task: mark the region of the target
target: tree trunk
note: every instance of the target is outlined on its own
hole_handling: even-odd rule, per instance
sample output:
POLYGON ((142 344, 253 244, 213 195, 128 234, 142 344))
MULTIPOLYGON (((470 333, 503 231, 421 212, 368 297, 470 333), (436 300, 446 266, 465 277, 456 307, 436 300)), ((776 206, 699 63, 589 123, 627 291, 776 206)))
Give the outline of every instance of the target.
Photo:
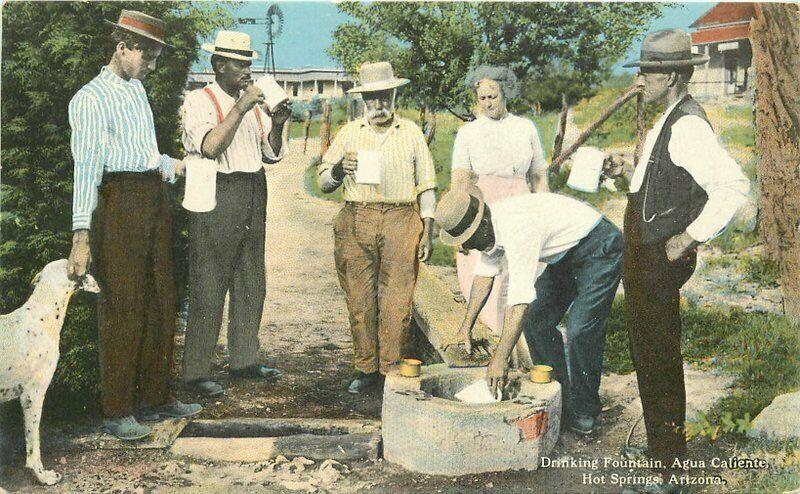
POLYGON ((751 23, 754 68, 756 73, 756 124, 761 207, 759 221, 760 233, 765 242, 768 256, 779 263, 785 314, 795 322, 800 322, 800 231, 798 231, 800 216, 800 149, 798 145, 798 116, 800 112, 800 81, 797 76, 800 69, 800 9, 797 4, 781 3, 758 3, 757 16, 751 23))
POLYGON ((428 116, 426 120, 425 125, 422 127, 427 145, 430 146, 435 136, 436 128, 436 115, 433 110, 430 109, 425 112, 428 116))

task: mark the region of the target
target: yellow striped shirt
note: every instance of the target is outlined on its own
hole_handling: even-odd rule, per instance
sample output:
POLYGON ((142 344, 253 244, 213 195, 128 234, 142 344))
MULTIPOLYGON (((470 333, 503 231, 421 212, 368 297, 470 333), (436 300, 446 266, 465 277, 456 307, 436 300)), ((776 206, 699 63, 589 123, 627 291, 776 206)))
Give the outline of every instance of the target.
POLYGON ((364 117, 349 123, 339 131, 323 158, 318 170, 320 174, 341 161, 347 153, 356 153, 360 151, 379 151, 382 159, 382 165, 380 185, 357 184, 352 176, 346 176, 343 183, 343 196, 346 201, 361 202, 394 202, 405 203, 415 202, 420 193, 436 187, 436 177, 432 156, 421 131, 413 122, 395 116, 392 124, 385 134, 374 131, 364 117))

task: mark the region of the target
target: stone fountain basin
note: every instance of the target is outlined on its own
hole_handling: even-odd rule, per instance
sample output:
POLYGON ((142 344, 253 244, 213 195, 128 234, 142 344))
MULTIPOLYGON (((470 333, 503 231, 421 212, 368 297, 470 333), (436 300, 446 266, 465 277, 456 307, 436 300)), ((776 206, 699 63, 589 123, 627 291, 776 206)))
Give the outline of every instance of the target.
POLYGON ((454 395, 472 382, 485 377, 486 368, 451 368, 444 364, 423 366, 420 377, 409 378, 394 374, 388 375, 385 382, 382 417, 383 458, 414 472, 452 476, 488 472, 515 470, 534 470, 538 468, 541 457, 549 454, 558 439, 561 410, 561 388, 559 383, 537 384, 530 382, 524 374, 511 372, 509 378, 516 390, 509 399, 489 404, 469 404, 455 400, 454 395))

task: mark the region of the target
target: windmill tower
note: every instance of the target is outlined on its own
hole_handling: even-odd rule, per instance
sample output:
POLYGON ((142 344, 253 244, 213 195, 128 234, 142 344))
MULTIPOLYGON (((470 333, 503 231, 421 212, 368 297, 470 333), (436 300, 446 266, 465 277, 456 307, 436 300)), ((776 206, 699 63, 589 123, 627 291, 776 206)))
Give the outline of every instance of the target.
POLYGON ((278 4, 271 4, 267 10, 266 23, 267 38, 264 62, 264 73, 268 71, 274 77, 276 73, 274 51, 274 40, 278 38, 282 32, 284 19, 284 15, 278 4))

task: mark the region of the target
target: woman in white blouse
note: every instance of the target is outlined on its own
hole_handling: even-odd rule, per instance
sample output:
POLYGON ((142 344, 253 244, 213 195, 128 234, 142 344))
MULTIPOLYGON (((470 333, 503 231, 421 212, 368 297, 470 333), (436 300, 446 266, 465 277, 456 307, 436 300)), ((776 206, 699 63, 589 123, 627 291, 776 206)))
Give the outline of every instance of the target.
MULTIPOLYGON (((527 193, 548 191, 547 165, 537 128, 531 120, 510 114, 507 109, 506 102, 519 96, 519 85, 514 73, 507 67, 481 65, 472 70, 466 78, 466 84, 475 91, 477 102, 477 118, 461 127, 457 134, 454 145, 451 169, 451 189, 474 183, 481 189, 486 203, 490 206, 494 202, 504 198, 527 193)), ((491 295, 479 317, 497 336, 502 333, 506 301, 508 273, 502 270, 496 278, 491 295)), ((457 253, 457 268, 461 292, 468 298, 472 282, 474 265, 480 254, 474 251, 470 254, 457 253)), ((532 365, 529 352, 523 336, 518 344, 516 353, 517 363, 524 366, 532 365)))

